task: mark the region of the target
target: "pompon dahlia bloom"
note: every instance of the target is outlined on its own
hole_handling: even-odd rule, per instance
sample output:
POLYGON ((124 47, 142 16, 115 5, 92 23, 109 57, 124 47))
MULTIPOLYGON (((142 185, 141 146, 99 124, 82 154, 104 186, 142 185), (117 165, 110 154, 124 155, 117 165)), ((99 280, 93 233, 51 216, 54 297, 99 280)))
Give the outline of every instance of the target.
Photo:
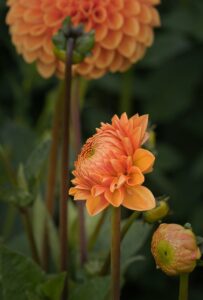
POLYGON ((195 236, 191 229, 187 229, 181 225, 175 224, 166 224, 162 223, 155 232, 152 239, 151 250, 156 262, 157 266, 161 268, 163 272, 170 276, 179 275, 183 273, 189 273, 193 271, 196 265, 197 260, 200 259, 201 255, 200 250, 197 245, 197 241, 195 236))
POLYGON ((76 177, 71 181, 75 186, 70 189, 69 194, 74 196, 74 200, 86 200, 86 205, 89 215, 95 215, 110 205, 117 207, 121 205, 133 210, 144 211, 155 207, 155 200, 150 190, 142 185, 145 179, 144 174, 150 172, 152 169, 155 158, 153 154, 147 150, 141 148, 142 144, 147 140, 148 136, 146 130, 148 122, 148 115, 141 116, 135 115, 129 119, 125 113, 119 118, 116 114, 112 119, 112 124, 101 123, 101 127, 97 130, 96 134, 89 138, 83 147, 75 164, 75 169, 72 174, 76 177))
POLYGON ((10 27, 10 31, 12 40, 18 51, 28 63, 36 62, 39 73, 44 77, 48 77, 55 74, 63 78, 64 70, 64 63, 58 60, 53 53, 52 37, 60 28, 64 19, 70 15, 73 24, 76 25, 83 22, 86 31, 95 30, 95 43, 92 56, 86 58, 84 62, 74 67, 75 74, 79 74, 88 78, 99 78, 107 72, 125 71, 134 63, 142 58, 147 47, 151 46, 154 37, 153 32, 153 28, 160 25, 160 18, 155 6, 160 3, 160 0, 28 0, 6 0, 10 8, 7 17, 7 23, 10 27))

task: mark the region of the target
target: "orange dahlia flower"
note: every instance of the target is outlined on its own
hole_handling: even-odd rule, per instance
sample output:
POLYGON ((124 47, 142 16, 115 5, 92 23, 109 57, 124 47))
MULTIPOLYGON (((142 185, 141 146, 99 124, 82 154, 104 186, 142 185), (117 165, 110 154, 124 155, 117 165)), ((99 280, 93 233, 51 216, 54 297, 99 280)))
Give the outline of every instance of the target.
POLYGON ((88 78, 97 78, 108 72, 124 71, 134 63, 142 58, 147 47, 151 46, 153 39, 153 28, 160 25, 160 19, 157 11, 155 5, 159 4, 160 0, 28 0, 6 0, 10 8, 7 17, 7 22, 10 27, 10 31, 12 40, 18 51, 28 63, 36 62, 39 73, 44 77, 48 77, 54 74, 62 77, 64 73, 64 63, 58 60, 53 53, 52 37, 59 29, 64 19, 70 15, 73 24, 76 25, 83 23, 86 31, 95 30, 95 43, 91 58, 87 57, 83 62, 74 67, 75 74, 79 74, 88 78))
POLYGON ((112 124, 108 124, 101 123, 101 127, 97 129, 97 133, 88 139, 77 159, 73 173, 75 177, 71 182, 76 186, 69 189, 69 194, 74 196, 74 200, 86 200, 86 206, 90 215, 95 215, 110 205, 117 207, 121 205, 133 210, 142 211, 148 210, 155 207, 155 200, 150 190, 142 185, 145 179, 144 174, 150 172, 152 169, 155 158, 153 154, 147 150, 141 148, 142 144, 147 140, 148 136, 146 130, 148 122, 148 115, 141 116, 135 115, 129 119, 125 113, 119 118, 116 114, 112 119, 112 124))

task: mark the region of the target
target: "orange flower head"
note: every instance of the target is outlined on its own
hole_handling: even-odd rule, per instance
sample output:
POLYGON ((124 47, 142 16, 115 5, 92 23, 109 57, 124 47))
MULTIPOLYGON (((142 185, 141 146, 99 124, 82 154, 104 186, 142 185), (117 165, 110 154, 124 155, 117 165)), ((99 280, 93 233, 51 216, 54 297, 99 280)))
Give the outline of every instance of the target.
POLYGON ((69 190, 69 194, 74 196, 74 200, 86 200, 86 206, 90 215, 95 215, 110 205, 117 207, 121 205, 133 210, 142 211, 151 209, 156 206, 154 197, 150 191, 142 185, 145 179, 144 174, 151 171, 155 158, 153 154, 147 150, 141 148, 142 144, 147 140, 148 136, 146 130, 148 122, 148 115, 141 116, 135 115, 129 119, 125 112, 120 119, 115 115, 112 119, 112 124, 101 123, 101 127, 97 130, 96 134, 89 138, 83 147, 75 164, 75 169, 72 174, 76 177, 71 181, 75 186, 69 190))
POLYGON ((12 40, 18 51, 28 63, 36 62, 37 68, 40 74, 44 77, 49 77, 54 74, 63 77, 64 73, 64 63, 55 57, 53 50, 52 37, 60 28, 64 19, 70 15, 73 24, 76 25, 83 23, 87 33, 91 30, 95 30, 95 44, 92 52, 92 56, 88 57, 81 63, 73 67, 75 73, 90 78, 98 78, 102 76, 107 72, 125 71, 134 63, 142 58, 147 47, 151 46, 154 37, 153 32, 153 28, 160 25, 160 19, 157 11, 155 5, 159 4, 160 0, 28 0, 7 0, 9 7, 9 11, 7 17, 7 23, 10 27, 10 31, 12 40))

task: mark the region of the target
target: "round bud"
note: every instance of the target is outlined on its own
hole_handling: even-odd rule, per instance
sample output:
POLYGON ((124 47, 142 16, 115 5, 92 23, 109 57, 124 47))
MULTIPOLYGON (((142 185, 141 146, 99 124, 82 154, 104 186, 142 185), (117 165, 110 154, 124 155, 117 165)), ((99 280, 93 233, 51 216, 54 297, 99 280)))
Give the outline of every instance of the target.
POLYGON ((180 225, 176 224, 161 224, 155 232, 152 238, 151 249, 153 255, 156 262, 157 267, 162 269, 162 271, 171 276, 178 275, 185 273, 189 273, 193 271, 196 265, 196 261, 200 258, 201 254, 197 244, 196 238, 194 234, 191 229, 187 229, 180 225))

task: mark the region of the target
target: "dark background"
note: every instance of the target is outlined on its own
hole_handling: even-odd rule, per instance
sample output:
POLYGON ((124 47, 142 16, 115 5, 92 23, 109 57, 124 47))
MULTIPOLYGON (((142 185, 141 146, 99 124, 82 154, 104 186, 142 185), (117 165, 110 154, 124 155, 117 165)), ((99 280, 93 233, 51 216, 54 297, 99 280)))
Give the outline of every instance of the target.
MULTIPOLYGON (((159 8, 162 21, 162 27, 156 31, 155 43, 142 62, 134 66, 125 74, 108 75, 99 80, 86 83, 86 95, 82 110, 82 122, 84 139, 92 134, 101 121, 109 121, 113 114, 125 111, 130 115, 137 113, 149 113, 151 125, 155 125, 157 161, 154 172, 149 177, 149 185, 156 196, 165 194, 170 196, 171 213, 166 222, 191 223, 196 234, 203 235, 203 94, 203 4, 202 0, 164 0, 159 8)), ((21 161, 25 161, 32 149, 42 135, 50 128, 56 90, 58 85, 58 81, 55 77, 48 80, 42 79, 37 73, 34 66, 25 64, 21 57, 17 55, 11 43, 5 19, 7 9, 4 0, 0 0, 0 144, 9 149, 12 162, 14 169, 21 161)), ((150 240, 142 252, 146 253, 147 259, 142 265, 134 264, 127 270, 127 282, 123 291, 123 299, 127 300, 136 299, 148 300, 153 298, 160 299, 177 299, 178 279, 168 277, 156 269, 150 253, 150 240)), ((203 278, 202 269, 196 269, 191 276, 190 299, 195 300, 203 300, 203 278)), ((7 234, 10 226, 5 224, 7 209, 6 205, 0 204, 0 223, 2 235, 7 234)), ((2 163, 0 161, 0 184, 6 183, 7 178, 2 163)), ((14 235, 9 234, 11 240, 14 235)))

